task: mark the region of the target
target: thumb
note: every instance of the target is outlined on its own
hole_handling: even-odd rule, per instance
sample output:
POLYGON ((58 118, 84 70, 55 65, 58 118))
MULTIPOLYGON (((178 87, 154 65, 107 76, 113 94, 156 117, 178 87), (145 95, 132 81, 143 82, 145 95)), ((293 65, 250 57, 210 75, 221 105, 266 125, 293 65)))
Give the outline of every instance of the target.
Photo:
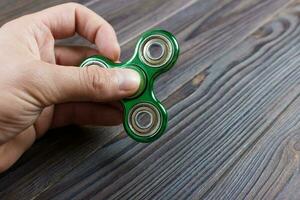
POLYGON ((133 95, 138 90, 140 81, 140 76, 136 71, 129 69, 108 69, 97 66, 90 66, 82 68, 66 66, 60 66, 44 63, 44 66, 40 66, 36 72, 35 76, 39 77, 37 82, 35 81, 32 88, 35 95, 39 102, 45 106, 53 104, 63 103, 67 102, 86 101, 103 102, 117 100, 133 95))

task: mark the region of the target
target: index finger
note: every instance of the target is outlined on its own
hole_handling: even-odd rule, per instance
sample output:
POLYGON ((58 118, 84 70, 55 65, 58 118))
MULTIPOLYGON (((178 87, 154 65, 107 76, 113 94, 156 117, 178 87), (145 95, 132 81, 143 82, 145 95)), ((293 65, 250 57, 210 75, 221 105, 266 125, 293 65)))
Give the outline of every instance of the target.
POLYGON ((49 28, 52 34, 55 39, 59 39, 66 38, 72 36, 77 33, 88 40, 96 45, 99 53, 115 61, 119 59, 120 53, 120 49, 115 32, 111 25, 101 17, 91 10, 79 4, 75 3, 66 3, 68 4, 63 4, 46 9, 31 15, 33 17, 37 20, 39 20, 49 28))

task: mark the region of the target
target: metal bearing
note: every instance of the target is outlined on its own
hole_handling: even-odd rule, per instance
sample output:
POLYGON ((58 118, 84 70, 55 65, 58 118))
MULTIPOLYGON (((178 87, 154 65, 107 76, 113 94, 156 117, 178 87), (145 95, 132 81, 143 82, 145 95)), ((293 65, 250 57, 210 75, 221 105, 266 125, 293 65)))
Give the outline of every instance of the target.
POLYGON ((92 61, 88 61, 88 62, 84 64, 84 67, 87 67, 92 65, 96 65, 103 68, 108 68, 105 64, 99 61, 95 60, 90 60, 92 61))
POLYGON ((170 59, 172 55, 173 49, 173 48, 169 40, 165 37, 161 35, 152 35, 145 39, 142 43, 139 49, 139 55, 141 60, 145 63, 151 67, 159 67, 167 63, 170 59), (153 47, 156 46, 160 48, 161 52, 158 56, 156 56, 152 55, 151 48, 153 47))
POLYGON ((160 128, 161 126, 161 116, 159 111, 156 107, 151 104, 147 103, 141 103, 134 106, 129 113, 128 122, 129 120, 129 125, 133 132, 137 135, 145 137, 146 136, 151 136, 156 134, 160 128), (146 120, 142 118, 143 116, 144 115, 148 116, 149 120, 146 124, 141 124, 143 123, 139 120, 146 120))

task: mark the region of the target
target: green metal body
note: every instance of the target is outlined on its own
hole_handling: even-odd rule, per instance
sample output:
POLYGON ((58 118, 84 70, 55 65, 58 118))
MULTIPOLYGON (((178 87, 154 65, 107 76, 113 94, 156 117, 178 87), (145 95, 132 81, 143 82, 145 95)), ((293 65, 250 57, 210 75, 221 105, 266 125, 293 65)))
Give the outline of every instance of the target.
POLYGON ((129 68, 135 70, 140 74, 141 80, 140 86, 138 91, 133 97, 127 98, 122 100, 122 104, 124 108, 124 116, 123 122, 124 128, 129 136, 138 142, 142 142, 146 143, 151 142, 157 139, 164 133, 167 126, 168 118, 166 110, 161 103, 154 94, 153 89, 153 85, 156 78, 161 74, 169 70, 175 63, 179 55, 179 46, 177 41, 173 35, 167 31, 154 29, 146 32, 142 34, 136 46, 135 51, 131 59, 126 62, 122 63, 115 63, 108 59, 102 56, 96 55, 88 58, 83 61, 80 66, 83 67, 87 66, 88 63, 102 63, 105 67, 110 68, 129 68), (154 106, 159 111, 160 115, 161 122, 159 130, 157 130, 155 134, 151 135, 139 135, 134 132, 131 127, 129 123, 129 113, 132 107, 140 103, 148 103, 154 106), (148 38, 153 35, 160 35, 168 39, 172 48, 171 57, 166 63, 159 67, 154 67, 144 62, 141 58, 141 50, 140 52, 141 44, 148 38))

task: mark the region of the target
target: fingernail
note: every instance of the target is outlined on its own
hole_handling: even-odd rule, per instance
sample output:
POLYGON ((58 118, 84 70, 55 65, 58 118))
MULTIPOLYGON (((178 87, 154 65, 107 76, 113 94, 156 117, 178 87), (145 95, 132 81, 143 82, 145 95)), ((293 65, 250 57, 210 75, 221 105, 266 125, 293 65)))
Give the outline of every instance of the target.
POLYGON ((140 77, 139 73, 134 70, 130 69, 119 69, 117 74, 119 83, 119 86, 120 90, 131 91, 137 91, 139 87, 140 81, 140 77))

